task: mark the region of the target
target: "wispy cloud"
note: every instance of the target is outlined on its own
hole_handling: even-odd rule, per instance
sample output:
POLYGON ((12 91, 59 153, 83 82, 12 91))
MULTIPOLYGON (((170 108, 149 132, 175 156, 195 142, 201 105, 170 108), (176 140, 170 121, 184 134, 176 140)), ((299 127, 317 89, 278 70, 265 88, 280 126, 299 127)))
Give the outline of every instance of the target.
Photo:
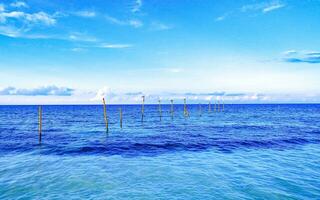
POLYGON ((130 44, 102 44, 96 47, 102 48, 115 49, 129 48, 133 46, 130 44))
POLYGON ((72 48, 71 51, 76 52, 84 52, 87 50, 85 48, 75 47, 76 48, 72 48))
POLYGON ((22 10, 19 8, 28 8, 28 5, 23 1, 16 1, 10 4, 5 7, 5 5, 0 3, 0 35, 2 35, 13 38, 36 39, 48 39, 53 37, 52 35, 50 36, 45 33, 36 32, 35 30, 39 30, 43 28, 43 26, 52 27, 57 23, 57 18, 61 15, 57 12, 52 14, 42 11, 36 12, 30 12, 27 10, 20 11, 22 10))
POLYGON ((29 33, 25 30, 21 28, 20 30, 19 28, 12 26, 0 26, 0 35, 3 35, 14 38, 33 39, 38 39, 61 40, 71 42, 77 45, 73 48, 68 49, 74 52, 85 52, 92 48, 115 49, 121 49, 133 47, 133 45, 131 44, 119 43, 106 43, 95 37, 88 35, 85 33, 77 32, 73 32, 63 36, 64 35, 48 35, 29 33))
POLYGON ((220 16, 216 18, 215 17, 215 21, 221 21, 225 19, 226 17, 227 16, 223 15, 221 16, 220 16))
POLYGON ((94 48, 109 49, 124 49, 133 47, 133 45, 131 44, 125 44, 107 43, 103 43, 93 42, 91 43, 86 43, 88 44, 78 46, 70 49, 71 51, 76 52, 85 52, 89 50, 90 49, 94 48))
POLYGON ((174 27, 160 22, 152 22, 151 25, 151 30, 159 31, 172 29, 174 27))
POLYGON ((286 6, 287 5, 279 1, 270 1, 268 2, 264 2, 252 4, 243 5, 241 8, 231 11, 228 12, 219 16, 214 19, 217 23, 218 22, 225 20, 226 18, 238 13, 255 12, 263 13, 264 14, 275 10, 280 9, 286 6))
POLYGON ((27 13, 19 11, 12 11, 10 12, 0 12, 0 22, 4 23, 8 20, 10 19, 21 20, 26 24, 32 23, 34 24, 38 23, 50 26, 50 25, 54 25, 56 23, 56 19, 52 16, 44 12, 31 13, 27 13))
POLYGON ((6 25, 2 26, 0 24, 0 35, 2 35, 13 38, 33 39, 62 39, 64 38, 60 38, 54 35, 49 35, 33 33, 30 33, 30 28, 26 27, 21 27, 21 28, 10 25, 6 25))
POLYGON ((232 14, 232 12, 228 12, 224 14, 215 18, 215 22, 216 20, 217 22, 225 20, 226 18, 232 14))
POLYGON ((98 42, 98 39, 92 36, 77 32, 70 33, 67 35, 59 35, 39 34, 30 32, 30 29, 24 27, 20 28, 13 26, 9 25, 3 26, 0 25, 0 35, 2 35, 13 38, 32 39, 54 40, 60 40, 72 42, 79 42, 83 43, 84 42, 88 43, 89 42, 91 43, 98 42))
POLYGON ((23 32, 22 30, 15 27, 9 26, 0 26, 0 35, 4 35, 5 36, 14 38, 19 37, 21 36, 21 32, 23 32))
POLYGON ((133 13, 139 12, 141 8, 143 3, 142 0, 135 0, 134 4, 131 10, 133 13))
POLYGON ((284 54, 284 58, 282 59, 286 62, 293 63, 304 63, 315 64, 319 64, 320 62, 320 52, 316 51, 303 51, 301 52, 293 50, 292 50, 282 53, 284 54))
POLYGON ((95 17, 96 16, 96 12, 92 11, 84 10, 80 11, 79 11, 72 13, 75 15, 80 17, 91 18, 95 17))
POLYGON ((265 13, 275 10, 282 8, 286 5, 281 3, 277 3, 275 4, 270 5, 267 7, 265 7, 262 11, 265 13))
POLYGON ((21 1, 17 1, 12 3, 9 5, 12 7, 20 8, 23 7, 27 8, 28 6, 25 2, 21 1))
POLYGON ((108 16, 109 15, 105 16, 105 19, 110 23, 118 25, 125 25, 125 21, 118 19, 114 17, 108 16))
POLYGON ((92 36, 89 36, 86 34, 78 32, 72 32, 74 33, 70 33, 68 37, 66 38, 61 37, 61 39, 69 40, 74 41, 89 42, 97 42, 98 40, 98 39, 92 36))
POLYGON ((70 96, 73 94, 74 90, 74 89, 66 87, 48 86, 44 86, 42 87, 30 89, 22 89, 13 87, 9 87, 2 89, 0 89, 0 95, 13 95, 32 96, 70 96))
POLYGON ((143 25, 142 21, 135 19, 131 20, 129 20, 128 23, 129 25, 135 28, 138 28, 143 26, 143 25))
POLYGON ((255 11, 259 11, 263 13, 271 12, 272 11, 285 7, 285 4, 279 1, 274 1, 270 2, 265 2, 254 4, 245 5, 240 9, 242 12, 255 11))
POLYGON ((105 16, 105 18, 109 23, 123 26, 131 26, 135 28, 138 28, 143 26, 143 22, 137 19, 123 20, 121 20, 117 18, 109 16, 105 16))

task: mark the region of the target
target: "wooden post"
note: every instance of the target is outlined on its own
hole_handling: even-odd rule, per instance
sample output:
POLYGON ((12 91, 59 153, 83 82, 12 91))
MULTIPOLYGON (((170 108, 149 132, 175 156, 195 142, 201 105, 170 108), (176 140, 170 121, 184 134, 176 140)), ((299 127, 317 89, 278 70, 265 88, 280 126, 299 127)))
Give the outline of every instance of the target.
POLYGON ((220 100, 218 100, 218 112, 220 112, 220 100))
POLYGON ((214 112, 218 111, 217 110, 217 101, 215 99, 214 108, 214 112))
POLYGON ((171 98, 171 110, 170 111, 172 119, 173 119, 174 112, 173 101, 171 98))
POLYGON ((123 119, 122 112, 122 108, 120 106, 120 128, 122 128, 122 123, 123 119))
POLYGON ((141 114, 141 120, 143 123, 144 115, 144 106, 145 100, 145 96, 142 96, 142 101, 141 114))
POLYGON ((159 114, 160 120, 161 122, 162 115, 161 102, 160 98, 158 101, 159 103, 159 114))
POLYGON ((184 116, 187 116, 187 112, 186 103, 186 98, 184 98, 184 116))
POLYGON ((211 111, 211 101, 209 101, 208 110, 209 114, 211 111))
POLYGON ((42 106, 39 106, 38 111, 38 119, 39 123, 38 125, 39 127, 38 126, 39 132, 39 143, 41 143, 42 139, 42 106))
POLYGON ((108 133, 109 130, 108 125, 108 120, 107 116, 106 107, 105 98, 103 98, 103 104, 104 118, 105 123, 106 127, 106 132, 108 133))

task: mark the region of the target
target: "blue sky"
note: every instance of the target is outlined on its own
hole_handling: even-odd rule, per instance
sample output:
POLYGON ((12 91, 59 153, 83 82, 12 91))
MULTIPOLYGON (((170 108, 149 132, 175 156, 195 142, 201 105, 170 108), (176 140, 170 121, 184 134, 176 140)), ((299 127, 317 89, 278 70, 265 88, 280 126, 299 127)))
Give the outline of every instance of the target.
POLYGON ((102 97, 106 96, 110 103, 138 103, 142 94, 146 95, 149 103, 155 102, 160 97, 165 101, 173 98, 178 102, 186 96, 191 102, 204 102, 219 99, 232 103, 304 102, 320 102, 320 0, 267 0, 263 1, 225 0, 128 0, 124 1, 98 0, 54 0, 38 0, 14 1, 0 0, 0 104, 51 104, 100 103, 102 97))

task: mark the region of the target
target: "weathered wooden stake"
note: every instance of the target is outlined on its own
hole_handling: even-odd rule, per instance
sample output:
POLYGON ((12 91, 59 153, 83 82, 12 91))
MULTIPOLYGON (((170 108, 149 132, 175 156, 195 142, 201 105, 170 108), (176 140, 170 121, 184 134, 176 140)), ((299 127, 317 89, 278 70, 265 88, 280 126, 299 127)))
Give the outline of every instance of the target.
POLYGON ((174 112, 173 101, 172 99, 171 101, 171 110, 170 111, 172 119, 173 119, 174 112))
POLYGON ((143 123, 144 115, 144 106, 145 100, 145 96, 142 96, 142 102, 141 115, 141 120, 143 123))
POLYGON ((42 139, 42 106, 39 106, 38 111, 38 119, 39 123, 38 125, 39 127, 38 126, 39 130, 39 143, 41 143, 42 139))
POLYGON ((159 114, 160 120, 161 122, 162 115, 161 102, 160 98, 158 101, 159 103, 159 114))
POLYGON ((109 130, 108 125, 108 120, 107 116, 106 107, 105 98, 103 98, 103 104, 104 118, 105 123, 106 127, 106 132, 108 133, 109 130))
POLYGON ((120 128, 122 128, 123 115, 122 114, 122 108, 120 108, 120 128))
POLYGON ((187 111, 186 102, 186 98, 184 98, 184 114, 185 118, 187 115, 187 111))

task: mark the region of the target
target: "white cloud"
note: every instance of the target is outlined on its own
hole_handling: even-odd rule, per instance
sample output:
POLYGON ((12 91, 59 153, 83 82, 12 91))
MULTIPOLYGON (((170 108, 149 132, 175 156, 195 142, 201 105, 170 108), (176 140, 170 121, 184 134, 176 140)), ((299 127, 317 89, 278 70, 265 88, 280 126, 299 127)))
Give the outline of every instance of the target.
POLYGON ((225 19, 227 17, 224 15, 222 16, 220 16, 216 18, 215 17, 215 21, 221 21, 225 19))
POLYGON ((142 0, 135 0, 133 7, 131 11, 134 13, 139 12, 142 6, 142 0))
POLYGON ((225 13, 222 15, 215 18, 215 21, 220 22, 218 21, 223 21, 224 20, 234 12, 231 11, 226 13, 225 13))
POLYGON ((21 34, 21 30, 18 29, 14 27, 10 26, 0 26, 0 35, 2 35, 14 38, 19 37, 21 34))
POLYGON ((3 35, 9 37, 15 38, 32 39, 50 39, 61 40, 79 42, 97 42, 98 40, 96 38, 79 33, 72 33, 68 35, 64 36, 54 35, 38 34, 29 32, 30 29, 28 27, 24 27, 20 28, 14 26, 8 25, 4 25, 6 26, 0 26, 0 35, 3 35))
POLYGON ((97 39, 95 37, 89 36, 85 34, 77 32, 75 32, 71 33, 68 37, 69 38, 65 38, 68 40, 75 41, 90 42, 97 42, 97 39))
POLYGON ((73 48, 72 47, 71 51, 76 52, 82 52, 86 51, 86 49, 77 47, 73 48))
POLYGON ((131 26, 135 28, 138 28, 143 26, 143 22, 139 20, 135 19, 125 20, 121 20, 114 17, 109 16, 105 16, 105 18, 109 23, 123 26, 131 26))
POLYGON ((48 25, 53 25, 57 22, 56 21, 53 17, 48 14, 44 12, 37 12, 39 13, 30 14, 26 14, 25 17, 28 20, 26 21, 37 23, 42 23, 48 25))
POLYGON ((104 87, 98 90, 95 96, 96 97, 91 98, 90 101, 102 101, 102 99, 107 97, 107 95, 111 93, 111 91, 109 87, 105 86, 104 87))
POLYGON ((163 30, 167 30, 172 29, 172 26, 167 25, 159 22, 152 22, 151 25, 151 29, 154 30, 159 30, 159 31, 163 30))
POLYGON ((74 15, 87 18, 91 18, 96 16, 96 13, 93 11, 88 11, 84 10, 82 11, 74 12, 74 15))
POLYGON ((17 38, 32 39, 47 39, 52 38, 48 35, 38 34, 32 34, 26 33, 29 29, 24 27, 20 28, 19 28, 12 26, 8 25, 4 25, 6 26, 0 26, 0 35, 2 35, 13 38, 17 38))
POLYGON ((21 1, 18 1, 11 3, 10 6, 20 8, 20 7, 24 7, 27 8, 28 6, 25 2, 21 1))
POLYGON ((138 28, 143 26, 143 23, 139 20, 129 20, 128 24, 133 27, 138 28))
POLYGON ((274 10, 279 9, 285 6, 286 5, 279 3, 275 3, 277 4, 269 5, 269 6, 264 8, 263 11, 263 13, 266 13, 274 10))
POLYGON ((109 16, 105 16, 105 19, 109 22, 113 24, 121 25, 125 25, 125 22, 114 17, 109 16))
POLYGON ((276 10, 285 7, 285 4, 282 3, 278 1, 274 1, 270 2, 266 2, 254 4, 244 5, 241 9, 242 12, 253 11, 260 11, 264 13, 270 12, 274 10, 276 10))
POLYGON ((23 89, 12 87, 8 87, 0 90, 0 95, 13 95, 32 96, 69 96, 73 94, 74 89, 65 87, 49 86, 44 86, 42 87, 35 88, 29 89, 23 89))
POLYGON ((19 11, 12 11, 10 12, 0 12, 0 22, 4 23, 9 19, 21 20, 27 24, 27 25, 30 23, 39 23, 47 25, 54 25, 56 22, 56 20, 50 15, 46 13, 41 11, 42 12, 33 13, 31 14, 19 11))
POLYGON ((117 93, 111 92, 110 87, 103 87, 97 91, 94 97, 89 100, 99 102, 104 98, 110 103, 139 103, 142 101, 142 97, 144 94, 147 103, 156 103, 160 99, 165 103, 169 103, 170 100, 181 101, 185 98, 187 99, 188 103, 202 103, 210 101, 214 104, 214 101, 218 101, 239 102, 239 103, 244 102, 263 102, 270 99, 268 95, 256 93, 232 93, 220 92, 198 93, 185 93, 173 92, 169 93, 165 92, 154 93, 142 92, 124 92, 126 93, 116 92, 117 93))
POLYGON ((102 48, 106 48, 115 49, 128 48, 133 46, 130 44, 101 44, 101 45, 97 47, 102 48))

